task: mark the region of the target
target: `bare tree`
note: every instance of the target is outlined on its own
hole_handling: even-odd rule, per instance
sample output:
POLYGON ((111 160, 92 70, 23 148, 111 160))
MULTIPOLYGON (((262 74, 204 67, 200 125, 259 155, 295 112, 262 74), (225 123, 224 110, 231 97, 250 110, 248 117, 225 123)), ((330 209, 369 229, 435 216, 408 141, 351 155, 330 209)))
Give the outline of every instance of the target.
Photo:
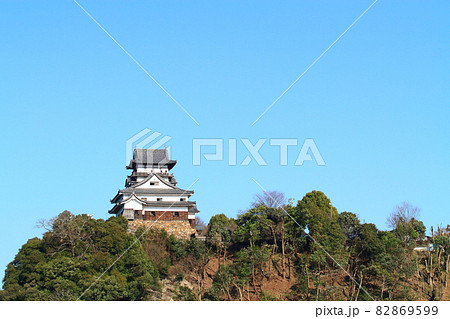
POLYGON ((255 195, 254 200, 252 204, 253 207, 257 207, 261 205, 264 205, 270 208, 279 208, 277 207, 283 206, 287 204, 287 200, 284 194, 280 192, 276 191, 269 191, 261 193, 255 195))
POLYGON ((53 218, 49 220, 45 219, 39 219, 36 223, 35 227, 37 228, 41 228, 47 231, 52 231, 53 229, 53 222, 54 222, 56 218, 53 218))
POLYGON ((206 227, 207 225, 207 223, 202 220, 199 216, 196 216, 194 224, 196 226, 202 226, 206 227))
POLYGON ((263 205, 269 208, 268 213, 274 224, 266 224, 269 228, 273 237, 273 246, 272 255, 276 252, 279 247, 279 243, 281 245, 282 265, 281 273, 284 279, 286 276, 286 243, 287 243, 285 226, 286 222, 286 218, 284 208, 292 200, 288 200, 283 193, 276 191, 265 191, 262 193, 256 194, 254 198, 253 207, 258 207, 263 205))
POLYGON ((409 223, 413 218, 418 220, 420 213, 420 208, 412 205, 408 202, 403 202, 402 204, 395 207, 394 210, 387 219, 387 223, 392 229, 396 229, 401 224, 405 225, 409 223))
POLYGON ((71 251, 73 257, 74 255, 75 257, 77 248, 81 251, 80 256, 82 256, 91 248, 95 249, 92 238, 93 234, 87 226, 92 217, 88 215, 80 215, 76 216, 66 210, 50 220, 41 219, 37 221, 36 227, 45 229, 49 232, 52 232, 52 237, 54 238, 57 252, 67 250, 71 251))

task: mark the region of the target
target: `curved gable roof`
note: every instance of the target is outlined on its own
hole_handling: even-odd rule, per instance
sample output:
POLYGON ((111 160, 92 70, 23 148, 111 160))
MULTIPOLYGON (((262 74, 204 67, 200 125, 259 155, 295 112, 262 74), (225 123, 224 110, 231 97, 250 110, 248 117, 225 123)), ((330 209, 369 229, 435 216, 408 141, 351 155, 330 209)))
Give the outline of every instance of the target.
POLYGON ((160 181, 164 184, 173 189, 176 189, 177 187, 164 180, 164 179, 159 176, 159 174, 155 173, 150 173, 148 177, 147 177, 142 181, 137 183, 130 187, 131 188, 138 188, 143 185, 147 182, 154 176, 160 181))
POLYGON ((141 204, 146 204, 146 201, 144 201, 137 197, 136 194, 132 193, 129 197, 122 202, 122 204, 125 203, 130 202, 128 201, 134 200, 140 203, 141 204))

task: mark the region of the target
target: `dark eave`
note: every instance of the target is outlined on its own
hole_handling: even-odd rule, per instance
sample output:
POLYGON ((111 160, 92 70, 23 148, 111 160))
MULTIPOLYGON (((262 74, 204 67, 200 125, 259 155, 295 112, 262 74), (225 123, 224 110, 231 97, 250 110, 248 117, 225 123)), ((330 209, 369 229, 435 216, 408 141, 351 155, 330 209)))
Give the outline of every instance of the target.
POLYGON ((194 191, 190 191, 177 188, 173 189, 150 188, 137 188, 131 187, 129 188, 123 189, 119 191, 119 194, 123 194, 128 195, 132 194, 145 195, 179 195, 181 196, 186 195, 186 196, 194 194, 194 191))
POLYGON ((121 200, 122 196, 123 198, 123 193, 121 193, 120 189, 113 199, 110 200, 111 203, 116 203, 121 200))
POLYGON ((144 202, 146 206, 155 207, 161 207, 159 206, 168 207, 196 207, 196 202, 194 201, 142 201, 144 202))
POLYGON ((121 204, 116 204, 112 209, 107 212, 110 214, 117 214, 123 207, 123 205, 121 204))
POLYGON ((137 164, 142 164, 145 166, 157 165, 162 168, 166 167, 170 170, 176 165, 177 161, 175 160, 170 160, 157 163, 144 163, 136 162, 135 160, 131 160, 129 164, 126 167, 126 169, 135 169, 137 164))

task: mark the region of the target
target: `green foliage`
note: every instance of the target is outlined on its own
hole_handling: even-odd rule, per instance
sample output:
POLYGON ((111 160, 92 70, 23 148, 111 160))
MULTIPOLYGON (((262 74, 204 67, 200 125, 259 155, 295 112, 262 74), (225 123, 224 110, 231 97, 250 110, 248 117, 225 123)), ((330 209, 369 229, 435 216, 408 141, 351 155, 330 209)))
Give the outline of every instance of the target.
POLYGON ((147 287, 157 287, 158 275, 154 265, 142 249, 135 236, 126 232, 127 222, 125 218, 114 217, 107 220, 96 220, 86 215, 75 216, 69 212, 65 211, 52 221, 50 230, 45 233, 42 239, 34 238, 28 241, 21 249, 13 261, 8 265, 3 283, 4 292, 2 293, 5 300, 76 300, 89 287, 93 284, 82 297, 83 300, 140 300, 145 299, 147 287), (116 260, 118 261, 102 276, 103 272, 116 260), (130 246, 129 250, 119 259, 120 254, 124 252, 130 246))
POLYGON ((265 206, 259 206, 249 210, 249 211, 239 215, 236 223, 238 226, 235 232, 235 237, 236 241, 244 243, 252 246, 255 242, 263 242, 273 241, 273 237, 274 227, 276 227, 275 221, 271 219, 269 215, 271 211, 276 210, 273 208, 269 208, 265 206))
POLYGON ((143 227, 139 227, 136 232, 136 236, 141 238, 142 247, 148 257, 155 266, 161 278, 166 278, 169 274, 169 269, 172 264, 171 246, 170 243, 173 238, 170 238, 165 230, 151 229, 146 232, 142 237, 141 235, 147 230, 143 227))
POLYGON ((279 300, 276 296, 269 292, 262 291, 260 295, 260 300, 263 301, 279 301, 279 300))
POLYGON ((308 252, 312 253, 311 262, 318 267, 325 266, 326 263, 331 266, 335 263, 324 255, 324 250, 333 255, 343 263, 346 258, 345 254, 344 243, 346 238, 342 226, 347 218, 342 218, 340 224, 339 219, 339 215, 336 208, 332 206, 330 200, 321 191, 312 191, 304 196, 298 203, 296 207, 293 211, 293 216, 300 226, 308 230, 309 234, 307 244, 305 248, 308 252), (336 255, 341 255, 345 258, 340 258, 336 255))
POLYGON ((207 243, 212 246, 220 250, 225 250, 231 244, 232 238, 233 233, 236 228, 236 224, 234 219, 226 217, 223 213, 218 215, 214 215, 210 220, 208 226, 208 231, 206 237, 207 243))
POLYGON ((253 279, 257 276, 259 277, 263 276, 263 271, 264 265, 268 262, 270 255, 270 249, 267 247, 254 246, 254 247, 243 248, 235 253, 233 263, 230 264, 220 265, 219 269, 214 277, 213 285, 206 295, 206 298, 210 300, 242 300, 242 292, 245 286, 250 284, 253 279))
POLYGON ((423 222, 419 221, 413 218, 406 222, 399 222, 393 232, 397 237, 403 241, 406 246, 413 244, 418 240, 425 236, 426 227, 424 226, 423 222))
POLYGON ((232 300, 233 298, 231 294, 232 288, 233 290, 234 276, 233 270, 230 266, 221 265, 214 278, 213 285, 211 292, 215 298, 232 300))
POLYGON ((355 214, 348 212, 343 212, 339 214, 338 218, 338 222, 347 240, 353 240, 358 234, 358 228, 360 224, 360 222, 359 218, 355 214))
POLYGON ((180 301, 196 301, 198 300, 196 296, 192 290, 186 287, 182 286, 181 285, 178 289, 178 290, 174 299, 180 301))
MULTIPOLYGON (((403 245, 402 240, 399 239, 394 232, 384 231, 379 231, 374 224, 362 224, 359 229, 359 233, 356 240, 353 254, 358 257, 353 267, 361 272, 359 277, 367 282, 372 284, 372 288, 367 288, 374 296, 380 296, 380 300, 404 300, 403 298, 412 292, 412 287, 409 282, 411 278, 417 270, 416 264, 415 260, 408 256, 408 251, 403 245)), ((367 300, 368 295, 364 294, 359 296, 359 300, 367 300)))
POLYGON ((275 295, 292 300, 371 300, 369 294, 379 300, 401 300, 417 298, 417 290, 426 285, 430 286, 427 291, 431 299, 439 299, 439 286, 448 280, 445 275, 450 264, 450 240, 449 231, 441 229, 433 240, 435 251, 431 253, 414 254, 413 249, 417 243, 426 242, 424 224, 415 218, 418 209, 404 204, 390 216, 392 231, 381 231, 373 224, 361 222, 356 214, 348 212, 339 213, 325 194, 319 191, 311 191, 294 205, 285 203, 283 194, 276 192, 259 197, 252 207, 233 219, 221 214, 213 216, 208 224, 206 242, 193 238, 186 240, 176 238, 163 230, 139 228, 135 234, 127 232, 127 220, 121 217, 114 217, 107 220, 96 220, 86 215, 74 215, 66 211, 44 226, 48 230, 41 239, 32 237, 19 251, 7 268, 0 300, 76 300, 82 295, 82 300, 145 300, 161 294, 159 279, 164 278, 161 284, 168 284, 176 300, 278 300, 264 283, 272 281, 293 284, 289 293, 275 295), (420 275, 423 282, 420 286, 417 282, 420 275), (283 199, 283 207, 277 205, 283 199))
POLYGON ((384 251, 384 246, 382 241, 379 236, 379 232, 377 228, 374 224, 361 224, 358 229, 358 238, 355 245, 356 254, 357 254, 362 262, 367 262, 372 260, 384 251))
POLYGON ((433 242, 435 246, 435 251, 438 251, 440 248, 444 253, 444 255, 445 257, 449 255, 450 251, 450 237, 440 235, 440 236, 435 237, 433 240, 433 242))

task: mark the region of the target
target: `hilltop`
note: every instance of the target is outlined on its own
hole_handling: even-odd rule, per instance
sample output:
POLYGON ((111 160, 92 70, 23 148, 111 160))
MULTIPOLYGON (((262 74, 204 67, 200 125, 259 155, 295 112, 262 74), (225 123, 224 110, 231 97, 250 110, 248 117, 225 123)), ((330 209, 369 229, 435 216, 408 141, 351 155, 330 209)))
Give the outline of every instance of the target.
POLYGON ((448 276, 450 237, 449 229, 437 228, 427 238, 425 225, 418 219, 417 209, 408 204, 402 204, 389 217, 392 230, 382 232, 373 224, 361 222, 356 214, 349 212, 339 212, 322 192, 312 191, 295 204, 287 201, 281 193, 271 192, 258 196, 251 208, 234 218, 219 214, 212 217, 200 238, 181 239, 168 234, 165 230, 140 227, 134 232, 129 231, 128 222, 124 217, 112 217, 107 220, 95 219, 88 215, 75 215, 66 211, 49 221, 40 223, 46 230, 42 238, 33 238, 24 244, 7 268, 0 296, 0 300, 279 300, 440 300, 448 298, 448 276), (413 250, 418 245, 426 248, 413 250))

